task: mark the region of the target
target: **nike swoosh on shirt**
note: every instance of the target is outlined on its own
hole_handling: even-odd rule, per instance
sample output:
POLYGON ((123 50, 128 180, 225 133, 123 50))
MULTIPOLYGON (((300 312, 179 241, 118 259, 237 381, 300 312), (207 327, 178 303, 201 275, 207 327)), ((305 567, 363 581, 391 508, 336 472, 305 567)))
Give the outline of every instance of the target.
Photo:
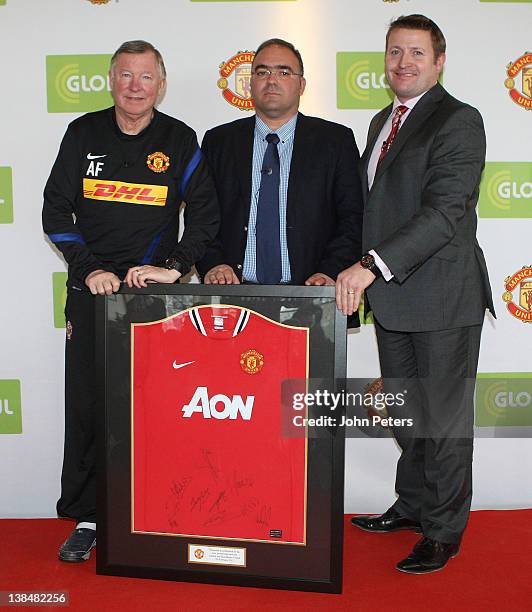
POLYGON ((103 158, 107 156, 107 154, 103 155, 93 155, 90 153, 88 153, 86 157, 87 157, 88 160, 91 160, 103 158))
POLYGON ((195 363, 195 361, 186 362, 186 363, 177 364, 175 360, 172 365, 174 369, 179 369, 188 365, 195 363))

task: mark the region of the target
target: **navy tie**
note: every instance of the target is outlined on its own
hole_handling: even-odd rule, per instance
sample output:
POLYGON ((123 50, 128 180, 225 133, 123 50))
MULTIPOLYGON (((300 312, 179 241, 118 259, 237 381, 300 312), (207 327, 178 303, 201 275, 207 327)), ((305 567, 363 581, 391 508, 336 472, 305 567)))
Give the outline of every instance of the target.
POLYGON ((257 206, 256 235, 256 270, 258 282, 262 284, 278 284, 281 280, 282 276, 280 240, 279 201, 280 169, 279 155, 277 145, 280 140, 276 133, 266 135, 268 145, 263 160, 259 196, 257 206))

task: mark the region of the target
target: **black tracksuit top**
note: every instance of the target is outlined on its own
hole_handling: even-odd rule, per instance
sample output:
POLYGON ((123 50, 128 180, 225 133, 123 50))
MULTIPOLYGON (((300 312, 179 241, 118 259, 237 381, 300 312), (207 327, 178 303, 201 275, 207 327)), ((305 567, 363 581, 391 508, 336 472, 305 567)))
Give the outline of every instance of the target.
POLYGON ((196 261, 202 257, 207 245, 217 234, 219 219, 216 192, 193 130, 182 122, 155 110, 153 120, 140 134, 132 136, 123 134, 118 127, 113 108, 87 114, 73 121, 68 127, 44 191, 43 222, 44 231, 63 254, 69 266, 69 286, 87 289, 83 281, 89 273, 98 269, 114 272, 122 280, 130 267, 142 264, 161 265, 169 256, 178 259, 184 275, 196 261), (179 208, 185 201, 185 229, 179 243, 179 208))

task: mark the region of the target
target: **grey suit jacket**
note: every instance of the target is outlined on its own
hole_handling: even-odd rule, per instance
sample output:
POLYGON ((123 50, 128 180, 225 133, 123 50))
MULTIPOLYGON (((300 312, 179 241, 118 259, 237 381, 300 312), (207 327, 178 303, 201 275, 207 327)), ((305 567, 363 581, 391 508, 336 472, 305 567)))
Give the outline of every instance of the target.
POLYGON ((485 155, 485 136, 482 119, 478 111, 451 96, 438 83, 422 97, 408 116, 378 169, 371 190, 368 189, 367 170, 369 159, 381 129, 392 109, 391 104, 375 116, 370 125, 366 149, 361 160, 362 179, 364 200, 363 251, 374 249, 395 275, 389 283, 380 277, 367 289, 367 297, 377 320, 386 329, 409 332, 440 330, 478 324, 482 321, 487 307, 494 313, 488 274, 483 254, 476 238, 476 207, 485 155))

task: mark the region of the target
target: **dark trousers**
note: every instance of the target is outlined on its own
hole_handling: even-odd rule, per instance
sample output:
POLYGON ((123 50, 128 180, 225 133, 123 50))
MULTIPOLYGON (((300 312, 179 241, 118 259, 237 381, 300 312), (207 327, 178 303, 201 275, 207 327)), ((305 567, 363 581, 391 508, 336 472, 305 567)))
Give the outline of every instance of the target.
POLYGON ((95 424, 97 405, 95 394, 95 298, 88 292, 69 289, 65 311, 67 323, 67 334, 65 354, 65 430, 63 466, 61 480, 61 496, 57 503, 57 511, 59 516, 74 518, 78 521, 96 522, 95 424))
POLYGON ((381 370, 389 390, 408 389, 408 399, 404 409, 389 407, 390 417, 414 417, 414 427, 393 427, 394 435, 402 451, 397 467, 396 490, 398 497, 394 507, 400 514, 420 522, 425 536, 447 543, 459 542, 468 520, 472 494, 473 421, 474 382, 477 368, 482 325, 438 331, 409 333, 386 330, 376 322, 376 330, 381 370))

